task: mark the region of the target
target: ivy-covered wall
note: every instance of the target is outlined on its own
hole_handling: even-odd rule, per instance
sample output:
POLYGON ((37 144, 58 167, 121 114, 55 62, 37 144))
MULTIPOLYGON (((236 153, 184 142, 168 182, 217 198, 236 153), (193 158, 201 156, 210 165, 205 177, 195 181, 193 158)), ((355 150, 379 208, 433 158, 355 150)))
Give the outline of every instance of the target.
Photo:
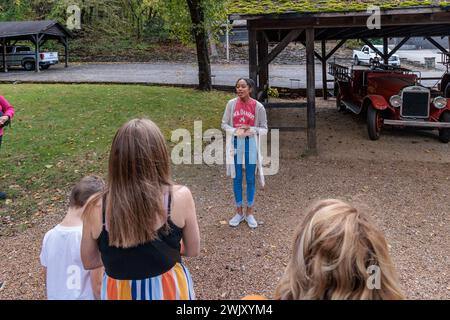
POLYGON ((376 5, 383 9, 389 9, 404 8, 422 6, 429 6, 437 4, 441 6, 450 6, 450 0, 362 0, 229 0, 228 13, 230 14, 253 15, 274 14, 291 13, 289 12, 300 13, 342 12, 357 11, 366 11, 369 5, 376 5))

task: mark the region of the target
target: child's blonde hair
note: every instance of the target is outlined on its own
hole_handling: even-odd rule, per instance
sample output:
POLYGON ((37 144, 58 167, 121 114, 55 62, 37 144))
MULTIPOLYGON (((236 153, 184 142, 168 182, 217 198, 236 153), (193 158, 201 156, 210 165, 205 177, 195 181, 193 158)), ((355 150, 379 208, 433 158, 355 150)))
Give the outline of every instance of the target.
POLYGON ((390 257, 387 243, 382 232, 377 229, 367 215, 348 204, 339 200, 330 199, 318 202, 309 210, 305 219, 296 230, 292 256, 284 274, 275 292, 275 298, 286 300, 313 299, 403 299, 395 269, 390 257), (376 266, 380 273, 380 288, 374 288, 368 285, 371 281, 371 275, 368 271, 369 266, 376 266))

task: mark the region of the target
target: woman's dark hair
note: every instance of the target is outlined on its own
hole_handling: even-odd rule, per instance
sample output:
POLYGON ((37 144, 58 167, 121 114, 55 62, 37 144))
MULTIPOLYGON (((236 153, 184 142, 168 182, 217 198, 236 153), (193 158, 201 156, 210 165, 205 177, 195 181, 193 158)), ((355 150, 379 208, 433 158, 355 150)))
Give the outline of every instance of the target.
POLYGON ((256 92, 254 90, 256 86, 254 81, 252 79, 244 78, 239 78, 236 83, 235 87, 237 87, 238 83, 242 80, 246 82, 246 83, 250 89, 251 93, 252 93, 256 92))

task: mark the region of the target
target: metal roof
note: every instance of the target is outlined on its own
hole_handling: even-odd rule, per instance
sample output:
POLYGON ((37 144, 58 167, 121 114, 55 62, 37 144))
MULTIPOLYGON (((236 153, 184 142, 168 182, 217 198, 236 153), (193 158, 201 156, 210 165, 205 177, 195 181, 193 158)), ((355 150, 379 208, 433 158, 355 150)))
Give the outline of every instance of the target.
POLYGON ((49 37, 72 37, 71 33, 63 26, 58 22, 50 20, 44 20, 42 21, 20 21, 0 22, 0 38, 14 38, 38 34, 43 34, 49 37))

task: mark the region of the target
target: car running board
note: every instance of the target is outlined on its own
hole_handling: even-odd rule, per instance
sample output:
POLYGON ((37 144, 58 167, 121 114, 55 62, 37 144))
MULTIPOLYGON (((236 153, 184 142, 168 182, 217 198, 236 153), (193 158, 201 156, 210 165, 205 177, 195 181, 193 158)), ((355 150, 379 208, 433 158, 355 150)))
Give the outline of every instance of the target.
POLYGON ((340 102, 342 103, 349 109, 354 113, 358 115, 361 113, 362 110, 363 109, 354 104, 349 102, 343 101, 340 102))
POLYGON ((428 128, 450 128, 450 123, 446 122, 435 122, 423 121, 403 120, 391 120, 385 119, 383 121, 385 125, 401 126, 412 127, 416 127, 421 128, 419 127, 428 128))

